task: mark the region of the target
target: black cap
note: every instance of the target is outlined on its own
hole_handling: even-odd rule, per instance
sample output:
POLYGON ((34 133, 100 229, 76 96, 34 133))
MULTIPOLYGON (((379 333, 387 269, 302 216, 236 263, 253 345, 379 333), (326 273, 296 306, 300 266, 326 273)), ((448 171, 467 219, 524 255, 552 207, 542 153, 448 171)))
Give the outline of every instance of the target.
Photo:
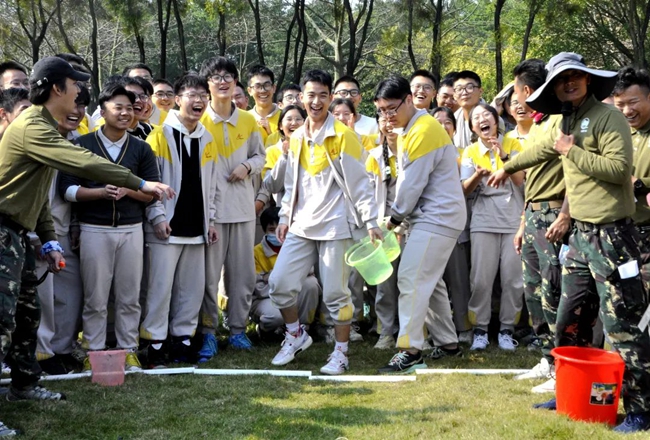
POLYGON ((42 87, 48 84, 52 84, 62 79, 69 78, 78 81, 86 82, 90 79, 90 75, 79 71, 75 70, 70 63, 58 57, 45 57, 37 62, 33 67, 30 79, 31 87, 42 87))

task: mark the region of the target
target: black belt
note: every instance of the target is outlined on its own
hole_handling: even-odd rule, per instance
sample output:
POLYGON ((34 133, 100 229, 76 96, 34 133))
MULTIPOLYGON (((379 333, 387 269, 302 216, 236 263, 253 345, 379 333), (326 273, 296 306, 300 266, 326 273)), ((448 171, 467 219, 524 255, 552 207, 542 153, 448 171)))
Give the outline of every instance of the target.
POLYGON ((626 226, 632 223, 632 220, 629 218, 625 218, 614 222, 597 224, 575 220, 575 224, 577 228, 583 232, 588 232, 596 230, 609 229, 609 228, 626 226))
POLYGON ((19 235, 23 235, 27 233, 27 229, 18 223, 14 221, 9 217, 5 214, 0 214, 0 225, 8 228, 12 230, 19 235))

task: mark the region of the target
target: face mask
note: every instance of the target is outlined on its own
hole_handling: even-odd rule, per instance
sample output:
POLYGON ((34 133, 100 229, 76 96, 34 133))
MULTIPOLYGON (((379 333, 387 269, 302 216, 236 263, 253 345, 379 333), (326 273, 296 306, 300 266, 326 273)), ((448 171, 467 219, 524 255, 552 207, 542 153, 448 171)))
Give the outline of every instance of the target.
POLYGON ((275 234, 266 234, 266 239, 269 244, 276 247, 281 247, 282 245, 282 243, 280 242, 275 234))

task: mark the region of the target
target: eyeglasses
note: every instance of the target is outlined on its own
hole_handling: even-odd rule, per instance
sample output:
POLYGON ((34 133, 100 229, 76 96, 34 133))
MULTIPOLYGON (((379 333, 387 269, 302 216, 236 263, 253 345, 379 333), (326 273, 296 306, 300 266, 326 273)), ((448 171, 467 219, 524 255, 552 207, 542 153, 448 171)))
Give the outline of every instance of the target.
POLYGON ((471 83, 469 83, 465 85, 464 86, 460 85, 454 87, 453 91, 457 94, 461 94, 463 91, 467 93, 473 93, 474 91, 475 90, 479 88, 479 86, 475 84, 471 83))
POLYGON ((158 98, 161 99, 167 98, 170 99, 174 98, 175 95, 174 92, 170 92, 158 91, 153 94, 158 98))
POLYGON ((136 94, 134 93, 136 100, 141 100, 139 101, 145 102, 149 100, 149 95, 145 94, 136 94))
POLYGON ((301 117, 297 117, 293 118, 291 117, 288 117, 283 119, 283 121, 285 121, 289 123, 295 123, 300 124, 304 122, 304 119, 301 117))
POLYGON ((422 90, 428 93, 429 93, 433 92, 434 88, 432 85, 426 84, 413 84, 415 85, 411 85, 411 90, 414 92, 418 90, 422 90))
POLYGON ((565 74, 556 76, 556 81, 559 83, 563 83, 574 82, 580 80, 585 77, 586 77, 587 73, 582 71, 577 70, 571 71, 570 71, 565 74))
POLYGON ((406 97, 404 97, 401 101, 399 105, 393 109, 389 109, 385 110, 377 109, 377 114, 381 117, 389 118, 394 116, 397 114, 398 110, 405 101, 406 97))
POLYGON ((198 98, 202 101, 208 101, 210 97, 211 96, 207 93, 186 92, 188 93, 179 94, 179 96, 183 96, 187 98, 191 101, 196 101, 198 98))
POLYGON ((233 75, 229 73, 227 73, 223 75, 217 74, 211 75, 208 79, 211 83, 216 84, 220 83, 222 81, 228 83, 232 83, 235 79, 233 75))
POLYGON ((298 100, 298 95, 286 94, 284 95, 283 96, 283 100, 285 100, 289 102, 294 102, 298 100))
POLYGON ((343 98, 351 97, 355 97, 359 96, 360 92, 358 89, 352 89, 348 90, 344 89, 342 89, 335 92, 334 93, 334 94, 343 98))
POLYGON ((273 86, 274 85, 270 82, 266 82, 261 84, 260 83, 256 83, 251 86, 255 91, 259 92, 264 91, 268 91, 272 90, 273 86))

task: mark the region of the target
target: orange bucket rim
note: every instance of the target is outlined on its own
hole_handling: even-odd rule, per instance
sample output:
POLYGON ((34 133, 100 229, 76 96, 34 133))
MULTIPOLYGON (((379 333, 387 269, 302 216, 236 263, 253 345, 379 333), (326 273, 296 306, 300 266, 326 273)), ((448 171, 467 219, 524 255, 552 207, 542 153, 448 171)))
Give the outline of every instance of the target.
POLYGON ((590 365, 603 365, 602 361, 589 360, 577 359, 557 352, 558 349, 567 348, 578 349, 583 352, 588 351, 601 354, 605 354, 609 355, 616 356, 616 359, 611 359, 611 362, 607 362, 607 363, 623 365, 625 364, 619 353, 601 349, 589 347, 582 347, 568 346, 566 347, 556 347, 551 350, 551 355, 556 359, 567 360, 577 364, 590 365))

